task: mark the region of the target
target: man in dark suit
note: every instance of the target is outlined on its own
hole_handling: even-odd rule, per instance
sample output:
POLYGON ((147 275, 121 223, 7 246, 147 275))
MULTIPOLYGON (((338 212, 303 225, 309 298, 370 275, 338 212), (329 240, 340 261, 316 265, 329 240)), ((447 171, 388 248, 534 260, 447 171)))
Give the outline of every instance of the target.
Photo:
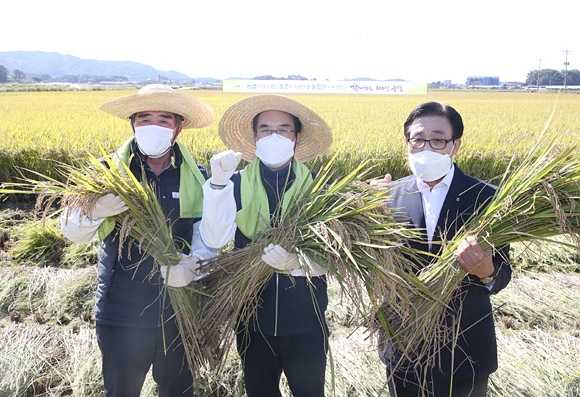
MULTIPOLYGON (((439 254, 444 240, 451 240, 470 216, 485 207, 495 192, 495 187, 465 174, 452 160, 459 150, 464 128, 461 116, 450 106, 437 102, 427 102, 416 107, 409 115, 404 125, 405 141, 408 149, 409 165, 414 174, 390 183, 390 174, 384 180, 374 181, 370 185, 388 185, 391 192, 389 203, 399 221, 419 229, 424 236, 422 241, 408 242, 414 247, 426 253, 439 254)), ((509 247, 502 247, 493 251, 484 251, 475 238, 469 237, 459 245, 455 254, 456 260, 466 274, 461 286, 446 310, 446 324, 451 327, 459 321, 459 330, 457 338, 444 346, 439 346, 434 368, 406 362, 391 371, 392 357, 386 359, 390 396, 460 396, 485 397, 489 375, 497 369, 497 348, 490 296, 506 287, 511 278, 511 268, 509 262, 509 247)), ((417 272, 432 260, 433 256, 423 255, 416 265, 417 272)))

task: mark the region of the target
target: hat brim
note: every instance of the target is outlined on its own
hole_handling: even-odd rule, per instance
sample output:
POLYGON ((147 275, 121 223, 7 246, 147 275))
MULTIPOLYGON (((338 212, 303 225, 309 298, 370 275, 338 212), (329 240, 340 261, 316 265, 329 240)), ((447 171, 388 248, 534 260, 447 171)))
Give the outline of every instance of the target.
POLYGON ((332 143, 332 131, 326 122, 316 113, 304 105, 289 97, 273 94, 264 94, 249 97, 236 102, 225 111, 220 121, 219 128, 220 137, 227 148, 242 153, 242 158, 249 162, 254 160, 256 148, 253 127, 253 118, 262 112, 271 110, 282 111, 296 116, 302 124, 302 128, 300 142, 295 151, 295 157, 302 162, 310 160, 326 152, 332 143))
POLYGON ((160 111, 174 113, 183 117, 182 128, 201 128, 209 126, 214 120, 214 114, 211 108, 207 103, 200 99, 187 94, 176 92, 156 92, 144 94, 134 94, 114 99, 107 102, 100 106, 100 109, 108 113, 123 119, 129 119, 133 114, 146 111, 160 111))

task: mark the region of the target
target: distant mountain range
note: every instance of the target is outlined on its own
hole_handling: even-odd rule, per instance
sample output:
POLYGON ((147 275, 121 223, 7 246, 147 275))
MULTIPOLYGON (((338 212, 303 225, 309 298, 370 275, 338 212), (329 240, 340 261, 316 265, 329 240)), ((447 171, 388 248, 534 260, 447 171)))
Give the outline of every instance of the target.
POLYGON ((212 78, 193 78, 177 71, 162 71, 147 65, 130 61, 106 61, 90 59, 82 59, 76 56, 60 54, 55 52, 29 51, 9 51, 0 53, 0 65, 5 66, 11 74, 15 70, 19 70, 25 74, 27 79, 35 77, 45 80, 61 78, 65 76, 81 76, 124 77, 129 81, 139 81, 156 80, 162 75, 165 79, 175 81, 189 81, 194 80, 200 82, 216 80, 212 78))
MULTIPOLYGON (((120 82, 141 82, 165 80, 184 83, 194 81, 198 84, 214 84, 222 81, 212 77, 197 77, 193 78, 177 71, 162 71, 147 65, 131 61, 109 61, 90 59, 84 59, 74 56, 54 52, 32 51, 0 51, 0 66, 7 67, 9 74, 14 74, 15 69, 25 74, 25 80, 30 81, 34 80, 45 82, 66 82, 73 83, 113 81, 120 82)), ((282 77, 263 76, 255 77, 231 77, 228 79, 287 79, 282 77)), ((376 80, 368 77, 350 78, 354 81, 371 81, 376 80)), ((289 79, 307 79, 300 76, 289 76, 289 79)), ((392 81, 406 81, 402 79, 388 79, 392 81)))

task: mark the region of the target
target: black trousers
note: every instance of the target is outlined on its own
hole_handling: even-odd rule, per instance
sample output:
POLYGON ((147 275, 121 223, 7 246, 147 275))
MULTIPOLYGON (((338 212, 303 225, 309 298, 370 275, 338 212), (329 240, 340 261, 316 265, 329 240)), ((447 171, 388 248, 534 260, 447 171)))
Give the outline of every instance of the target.
POLYGON ((193 378, 186 361, 184 349, 174 322, 165 325, 165 343, 168 348, 165 352, 162 329, 147 329, 120 327, 97 324, 96 328, 99 347, 102 355, 102 369, 104 382, 105 396, 110 397, 139 397, 148 371, 152 367, 152 375, 158 386, 160 397, 194 396, 193 383, 193 378))
POLYGON ((237 334, 237 347, 243 364, 245 386, 248 397, 281 397, 279 386, 282 372, 284 372, 293 396, 298 397, 324 397, 324 390, 326 363, 326 354, 328 350, 328 337, 321 327, 310 333, 291 336, 271 336, 252 331, 242 331, 237 334))
MULTIPOLYGON (((390 379, 388 384, 390 397, 486 397, 489 376, 481 376, 470 379, 428 379, 426 385, 420 385, 420 383, 413 375, 408 373, 403 377, 395 373, 390 379)), ((387 378, 391 374, 387 368, 387 378)))

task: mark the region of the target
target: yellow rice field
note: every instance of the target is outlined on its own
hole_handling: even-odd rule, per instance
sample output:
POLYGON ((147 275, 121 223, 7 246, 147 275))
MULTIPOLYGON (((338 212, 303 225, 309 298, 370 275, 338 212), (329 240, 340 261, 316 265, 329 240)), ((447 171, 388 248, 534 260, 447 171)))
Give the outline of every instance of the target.
MULTIPOLYGON (((557 135, 564 145, 580 138, 580 95, 526 92, 478 92, 432 91, 425 95, 290 95, 317 111, 333 129, 335 139, 328 155, 337 154, 347 168, 350 161, 357 163, 368 156, 378 163, 384 162, 397 171, 404 162, 404 150, 402 128, 404 120, 413 107, 425 101, 435 100, 445 102, 453 106, 462 114, 466 128, 461 152, 457 159, 460 164, 465 163, 468 171, 474 166, 482 167, 480 177, 498 174, 490 161, 501 161, 503 165, 514 155, 521 155, 527 152, 544 128, 555 108, 554 115, 547 134, 557 135)), ((135 91, 96 91, 0 93, 0 155, 9 156, 27 150, 51 153, 53 149, 70 153, 76 157, 82 157, 87 151, 99 155, 101 147, 110 152, 132 134, 128 122, 116 118, 97 109, 103 102, 135 91)), ((210 154, 225 149, 218 136, 218 120, 228 106, 247 95, 207 91, 183 91, 207 101, 215 111, 216 120, 210 127, 199 130, 186 130, 178 139, 188 146, 201 163, 207 165, 210 154)), ((387 166, 376 171, 380 173, 387 170, 387 166)))

